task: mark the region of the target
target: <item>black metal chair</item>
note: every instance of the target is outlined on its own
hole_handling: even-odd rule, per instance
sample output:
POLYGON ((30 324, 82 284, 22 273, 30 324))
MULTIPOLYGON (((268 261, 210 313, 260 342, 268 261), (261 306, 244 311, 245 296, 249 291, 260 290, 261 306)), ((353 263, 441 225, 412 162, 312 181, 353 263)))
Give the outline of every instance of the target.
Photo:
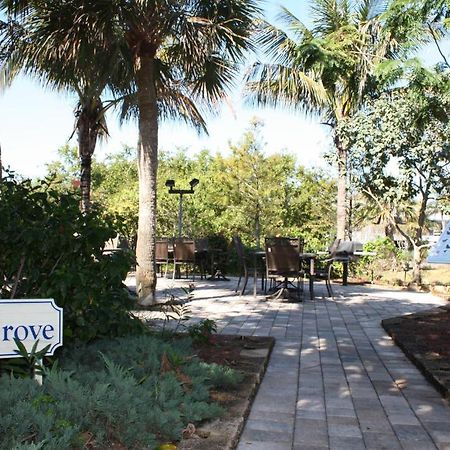
POLYGON ((265 273, 263 269, 258 267, 257 263, 259 263, 255 257, 251 262, 245 253, 243 245, 241 239, 238 235, 234 235, 232 239, 236 252, 238 260, 240 270, 239 279, 236 287, 234 292, 238 292, 240 284, 242 279, 244 279, 244 283, 239 295, 244 295, 246 288, 248 283, 249 273, 254 273, 256 269, 257 277, 261 275, 261 286, 263 291, 265 291, 265 273))
POLYGON ((303 289, 303 282, 304 272, 300 262, 300 254, 303 250, 303 241, 298 238, 274 237, 265 238, 266 270, 266 277, 267 281, 271 280, 271 289, 276 292, 268 298, 275 299, 283 298, 290 299, 294 297, 298 300, 300 299, 300 294, 303 289), (292 295, 291 290, 295 290, 295 296, 292 295), (296 286, 293 284, 296 279, 296 286))
POLYGON ((336 238, 328 248, 328 255, 324 258, 317 258, 315 261, 314 280, 321 280, 325 281, 328 296, 334 298, 331 280, 332 278, 333 262, 343 262, 344 271, 349 260, 347 252, 347 247, 342 243, 346 242, 336 238))
POLYGON ((334 294, 332 288, 331 280, 333 263, 336 261, 332 256, 331 258, 319 259, 315 259, 314 272, 314 280, 324 280, 326 285, 327 292, 329 297, 334 298, 334 294))
POLYGON ((201 280, 206 276, 207 270, 211 256, 211 252, 208 239, 206 238, 195 239, 195 257, 196 265, 200 268, 201 280))

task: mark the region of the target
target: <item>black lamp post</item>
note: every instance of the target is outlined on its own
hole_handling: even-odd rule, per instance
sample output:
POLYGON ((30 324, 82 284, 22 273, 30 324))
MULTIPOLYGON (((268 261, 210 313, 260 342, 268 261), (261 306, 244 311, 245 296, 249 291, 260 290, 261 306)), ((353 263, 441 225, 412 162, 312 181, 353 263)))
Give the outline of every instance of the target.
POLYGON ((190 189, 175 189, 175 181, 170 179, 166 181, 165 186, 169 188, 169 194, 179 194, 179 202, 178 225, 178 236, 181 237, 182 235, 182 226, 183 204, 183 194, 194 194, 194 188, 199 184, 199 180, 195 178, 189 181, 190 189))

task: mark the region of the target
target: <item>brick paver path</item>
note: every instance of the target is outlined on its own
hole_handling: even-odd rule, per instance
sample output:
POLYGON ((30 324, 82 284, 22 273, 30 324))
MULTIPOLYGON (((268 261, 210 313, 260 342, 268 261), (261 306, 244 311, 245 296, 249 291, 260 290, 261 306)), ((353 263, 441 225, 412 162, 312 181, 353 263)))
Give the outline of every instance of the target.
POLYGON ((430 308, 445 303, 432 295, 360 286, 335 287, 336 295, 334 300, 322 296, 325 291, 321 285, 317 290, 318 297, 314 302, 306 298, 303 303, 262 302, 263 297, 229 296, 234 285, 232 281, 206 285, 199 282, 194 301, 190 303, 191 315, 196 319, 209 318, 217 321, 220 333, 276 337, 276 343, 264 378, 254 402, 237 450, 250 450, 381 449, 433 449, 450 450, 450 407, 396 346, 380 325, 381 319, 430 308))

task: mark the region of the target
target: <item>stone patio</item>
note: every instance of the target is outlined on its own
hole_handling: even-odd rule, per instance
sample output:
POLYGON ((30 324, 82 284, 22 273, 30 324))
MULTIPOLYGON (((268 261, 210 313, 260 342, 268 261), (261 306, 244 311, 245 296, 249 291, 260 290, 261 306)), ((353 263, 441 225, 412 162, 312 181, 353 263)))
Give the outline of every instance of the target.
MULTIPOLYGON (((239 443, 238 450, 244 450, 383 449, 450 449, 450 406, 396 346, 379 324, 382 319, 424 310, 444 304, 444 300, 431 295, 369 286, 334 286, 335 296, 333 300, 325 296, 325 286, 318 283, 314 302, 306 295, 303 303, 266 302, 264 296, 247 295, 240 297, 233 293, 237 280, 208 282, 197 280, 192 302, 188 303, 192 322, 207 318, 216 320, 219 333, 276 337, 276 342, 268 368, 255 400, 239 443)), ((182 296, 180 285, 188 285, 187 281, 158 279, 158 290, 161 300, 170 292, 182 296)), ((143 318, 154 318, 157 313, 141 312, 143 318)))

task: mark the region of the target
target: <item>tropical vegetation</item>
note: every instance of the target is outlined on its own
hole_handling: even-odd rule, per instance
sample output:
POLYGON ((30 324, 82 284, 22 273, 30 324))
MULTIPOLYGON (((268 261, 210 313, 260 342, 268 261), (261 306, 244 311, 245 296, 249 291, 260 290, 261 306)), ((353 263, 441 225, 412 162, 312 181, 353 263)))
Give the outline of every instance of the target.
POLYGON ((350 237, 356 210, 383 222, 388 236, 396 228, 416 251, 416 266, 420 266, 427 207, 445 206, 448 199, 442 179, 446 176, 446 145, 448 76, 449 61, 439 42, 449 34, 449 0, 393 0, 387 3, 375 0, 316 0, 311 3, 311 27, 282 7, 279 17, 281 29, 260 18, 257 0, 198 1, 88 2, 82 0, 49 2, 1 0, 0 9, 5 14, 0 21, 0 63, 3 83, 23 71, 53 88, 75 91, 80 101, 75 113, 82 170, 75 170, 70 148, 65 149, 68 167, 55 166, 54 170, 70 168, 65 177, 59 174, 61 185, 72 191, 80 178, 82 212, 89 212, 92 183, 94 203, 108 213, 115 229, 127 237, 137 257, 137 290, 142 304, 153 302, 156 279, 154 247, 156 235, 173 235, 175 198, 164 189, 164 180, 198 178, 203 182, 194 196, 185 198, 185 232, 199 236, 220 235, 226 239, 238 231, 249 245, 260 245, 263 234, 303 234, 313 249, 324 245, 335 234, 340 238, 350 237), (321 119, 332 131, 337 178, 336 228, 331 223, 333 182, 322 172, 301 168, 290 154, 266 155, 258 136, 260 126, 256 121, 241 142, 232 144, 227 155, 212 155, 206 150, 191 158, 183 154, 158 153, 158 125, 164 118, 181 118, 200 131, 206 131, 205 112, 216 109, 237 76, 240 65, 254 47, 262 50, 263 58, 248 69, 245 90, 248 100, 258 105, 283 106, 299 110, 321 119), (92 158, 98 136, 108 133, 104 119, 105 105, 120 105, 120 119, 137 118, 139 130, 137 150, 128 150, 92 167, 92 158), (424 70, 416 60, 406 59, 427 43, 433 43, 442 59, 435 72, 424 70), (400 177, 387 176, 385 167, 400 161, 400 177), (353 199, 364 199, 367 208, 354 208, 353 199), (418 156, 427 150, 428 167, 418 156), (386 142, 398 132, 403 139, 386 142))
POLYGON ((76 193, 55 191, 46 181, 33 184, 28 180, 20 180, 8 175, 0 184, 0 272, 0 298, 55 298, 59 307, 64 308, 64 339, 88 341, 96 338, 120 335, 141 330, 143 325, 129 313, 134 304, 123 282, 134 260, 134 256, 127 252, 107 254, 103 251, 108 240, 116 236, 112 220, 94 208, 88 214, 79 211, 80 196, 76 193))
MULTIPOLYGON (((231 143, 227 154, 211 154, 208 149, 189 157, 186 149, 179 149, 173 153, 161 152, 159 162, 157 207, 158 211, 157 235, 162 236, 176 236, 177 229, 178 196, 170 195, 164 183, 168 178, 176 179, 180 185, 187 185, 192 178, 198 178, 200 182, 193 195, 185 196, 183 202, 183 235, 218 239, 225 248, 234 234, 239 234, 246 245, 254 247, 263 244, 263 237, 270 235, 302 235, 309 249, 320 250, 326 248, 333 235, 335 182, 321 170, 309 169, 301 166, 292 153, 268 154, 260 135, 262 124, 256 120, 238 142, 231 143)), ((102 161, 93 161, 93 203, 114 218, 117 231, 128 240, 130 247, 134 248, 136 242, 138 209, 137 198, 138 183, 134 149, 126 148, 120 153, 114 154, 102 161)), ((77 167, 75 159, 75 150, 63 147, 59 159, 48 166, 49 175, 55 174, 53 187, 59 189, 73 189, 71 181, 77 178, 77 167)))
POLYGON ((319 116, 323 122, 332 128, 338 174, 336 236, 340 239, 347 238, 348 178, 348 150, 343 143, 337 127, 341 120, 351 117, 361 108, 367 95, 374 92, 379 86, 375 68, 387 59, 398 57, 398 44, 390 33, 383 28, 381 16, 385 2, 361 0, 352 2, 347 0, 326 1, 316 0, 311 3, 312 27, 308 27, 284 7, 280 10, 279 19, 285 30, 261 20, 256 40, 270 62, 256 62, 248 73, 246 91, 250 101, 258 105, 281 106, 319 116))
MULTIPOLYGON (((396 89, 367 104, 365 109, 352 118, 340 124, 340 134, 344 137, 351 156, 352 164, 351 177, 361 195, 360 199, 367 205, 372 205, 372 219, 383 216, 388 236, 392 239, 394 231, 398 232, 414 251, 413 263, 414 280, 420 283, 420 266, 429 243, 423 239, 431 206, 444 208, 444 203, 450 194, 450 189, 448 181, 450 174, 450 79, 447 74, 420 69, 415 71, 409 86, 396 89)), ((367 208, 362 208, 366 221, 371 216, 367 208)))
POLYGON ((157 336, 143 335, 114 339, 105 339, 89 345, 68 346, 58 358, 58 364, 44 370, 45 382, 40 386, 34 379, 0 376, 0 399, 3 410, 0 420, 0 449, 43 449, 56 450, 74 448, 96 448, 101 449, 120 448, 129 449, 136 448, 153 450, 163 443, 179 441, 186 426, 223 415, 223 408, 211 401, 209 390, 235 386, 243 380, 241 374, 231 369, 214 364, 206 364, 196 357, 188 338, 171 340, 157 336))
MULTIPOLYGON (((123 117, 137 116, 139 132, 137 157, 139 180, 139 229, 136 249, 137 267, 136 278, 137 290, 141 303, 153 303, 156 283, 155 258, 156 218, 156 183, 158 160, 158 124, 163 117, 180 117, 205 129, 205 123, 201 113, 201 106, 211 109, 226 93, 227 88, 236 77, 238 64, 243 58, 246 50, 251 46, 249 36, 253 20, 259 12, 254 0, 229 0, 220 2, 157 0, 141 2, 87 2, 83 0, 46 2, 4 0, 0 4, 1 9, 8 14, 9 23, 2 27, 5 36, 0 53, 19 67, 31 68, 40 74, 51 66, 50 79, 54 80, 53 71, 75 78, 90 74, 86 79, 87 86, 97 75, 107 69, 109 89, 123 99, 123 117)), ((85 157, 91 156, 98 128, 92 128, 90 122, 86 136, 91 144, 85 157)), ((103 85, 93 90, 96 104, 103 85)))

